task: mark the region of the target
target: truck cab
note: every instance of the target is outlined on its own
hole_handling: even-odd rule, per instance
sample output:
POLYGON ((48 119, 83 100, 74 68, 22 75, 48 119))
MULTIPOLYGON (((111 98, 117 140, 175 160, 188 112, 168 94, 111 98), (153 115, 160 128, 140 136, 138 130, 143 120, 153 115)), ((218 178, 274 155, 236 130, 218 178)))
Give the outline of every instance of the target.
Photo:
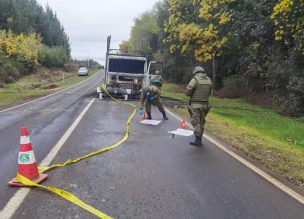
POLYGON ((107 60, 105 72, 105 84, 108 92, 112 95, 118 97, 139 98, 142 87, 147 86, 148 80, 147 61, 146 57, 132 54, 125 54, 112 50, 111 49, 107 56, 107 60))
MULTIPOLYGON (((105 68, 104 86, 109 94, 114 97, 119 98, 124 98, 125 100, 132 99, 139 99, 141 93, 141 89, 144 87, 149 86, 150 82, 150 78, 149 71, 151 67, 156 62, 153 61, 148 64, 147 58, 145 56, 142 52, 123 52, 119 50, 115 49, 110 49, 111 36, 109 36, 107 40, 107 48, 105 68)), ((97 88, 97 92, 101 98, 107 95, 99 88, 97 88)))

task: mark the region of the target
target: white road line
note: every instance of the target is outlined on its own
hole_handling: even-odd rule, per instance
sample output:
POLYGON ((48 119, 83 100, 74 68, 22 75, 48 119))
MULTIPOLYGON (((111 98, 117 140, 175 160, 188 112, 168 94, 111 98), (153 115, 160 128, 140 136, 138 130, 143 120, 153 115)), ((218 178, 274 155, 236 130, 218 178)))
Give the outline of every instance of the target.
MULTIPOLYGON (((304 197, 279 181, 274 178, 265 172, 246 160, 241 157, 220 143, 207 134, 204 134, 204 137, 226 153, 234 158, 241 163, 272 184, 279 189, 287 194, 294 199, 300 203, 304 205, 304 197)), ((169 114, 177 119, 177 120, 182 121, 182 119, 178 116, 166 108, 166 110, 169 114)), ((187 126, 193 128, 192 125, 187 122, 186 121, 187 126)))
POLYGON ((92 75, 88 78, 86 80, 82 81, 81 82, 70 87, 66 88, 62 90, 60 90, 54 93, 50 94, 46 96, 41 97, 37 99, 24 103, 13 107, 2 110, 0 110, 0 114, 1 113, 17 108, 28 104, 31 103, 41 100, 45 99, 52 96, 65 91, 81 84, 85 82, 95 75, 94 73, 93 75, 92 75))
MULTIPOLYGON (((93 103, 95 99, 96 98, 93 98, 73 123, 68 129, 65 133, 51 150, 46 157, 40 164, 40 166, 48 166, 52 161, 55 157, 64 144, 75 129, 90 107, 93 103)), ((8 202, 4 208, 0 212, 0 218, 10 219, 26 197, 30 191, 30 189, 28 188, 20 188, 8 202)))

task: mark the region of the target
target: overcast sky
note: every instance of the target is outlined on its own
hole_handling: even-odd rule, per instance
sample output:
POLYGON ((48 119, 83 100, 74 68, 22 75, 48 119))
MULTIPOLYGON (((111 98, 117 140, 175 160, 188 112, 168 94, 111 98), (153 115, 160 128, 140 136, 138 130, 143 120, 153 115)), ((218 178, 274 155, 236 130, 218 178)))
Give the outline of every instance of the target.
POLYGON ((82 59, 90 58, 104 64, 104 60, 106 47, 106 39, 108 35, 112 35, 111 48, 118 48, 119 43, 123 40, 128 40, 130 35, 131 28, 134 24, 133 19, 148 10, 151 10, 153 6, 158 0, 37 0, 38 3, 44 7, 48 4, 57 15, 66 32, 69 37, 72 49, 71 54, 73 58, 82 59))

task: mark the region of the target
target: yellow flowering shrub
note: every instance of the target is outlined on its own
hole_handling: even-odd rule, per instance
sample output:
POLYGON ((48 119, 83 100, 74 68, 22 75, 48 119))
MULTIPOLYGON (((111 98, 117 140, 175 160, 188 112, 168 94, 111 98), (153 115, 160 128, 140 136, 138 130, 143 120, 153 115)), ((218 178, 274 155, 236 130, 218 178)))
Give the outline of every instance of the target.
POLYGON ((22 34, 16 35, 11 31, 7 31, 4 30, 0 31, 0 48, 8 58, 14 58, 26 65, 26 66, 31 67, 38 64, 38 60, 39 50, 41 49, 42 45, 40 36, 35 33, 30 33, 32 34, 26 35, 22 34))
POLYGON ((287 40, 289 35, 295 40, 299 39, 300 42, 298 48, 300 51, 304 52, 304 46, 303 39, 304 31, 304 0, 279 0, 277 4, 274 6, 271 18, 274 22, 276 28, 275 35, 275 40, 287 40))
MULTIPOLYGON (((202 19, 204 23, 209 24, 205 27, 203 27, 198 24, 193 23, 187 24, 183 23, 178 25, 175 31, 178 33, 178 39, 181 43, 181 52, 184 53, 193 51, 195 56, 196 60, 200 62, 206 62, 212 59, 216 56, 218 56, 222 54, 221 48, 224 46, 228 39, 226 36, 220 36, 219 31, 219 27, 229 23, 234 12, 228 10, 227 7, 230 3, 234 2, 234 0, 204 0, 206 1, 201 1, 200 6, 199 13, 198 17, 202 19)), ((176 18, 180 16, 179 14, 175 14, 176 18)))

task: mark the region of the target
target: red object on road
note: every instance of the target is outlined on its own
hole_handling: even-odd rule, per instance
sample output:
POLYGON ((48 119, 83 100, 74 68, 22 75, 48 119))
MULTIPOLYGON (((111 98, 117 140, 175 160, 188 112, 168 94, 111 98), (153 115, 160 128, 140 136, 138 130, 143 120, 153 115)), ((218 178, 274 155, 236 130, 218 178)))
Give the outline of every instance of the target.
POLYGON ((146 118, 146 113, 144 112, 143 111, 142 120, 145 120, 146 118))
POLYGON ((185 120, 182 120, 181 125, 181 127, 179 128, 186 129, 186 124, 185 120))
MULTIPOLYGON (((21 130, 20 145, 18 161, 18 174, 19 174, 33 181, 34 182, 39 183, 47 178, 49 176, 46 174, 41 174, 39 173, 34 154, 30 140, 27 128, 22 127, 21 130)), ((21 183, 15 178, 14 178, 7 183, 11 186, 25 186, 25 185, 21 183)))

